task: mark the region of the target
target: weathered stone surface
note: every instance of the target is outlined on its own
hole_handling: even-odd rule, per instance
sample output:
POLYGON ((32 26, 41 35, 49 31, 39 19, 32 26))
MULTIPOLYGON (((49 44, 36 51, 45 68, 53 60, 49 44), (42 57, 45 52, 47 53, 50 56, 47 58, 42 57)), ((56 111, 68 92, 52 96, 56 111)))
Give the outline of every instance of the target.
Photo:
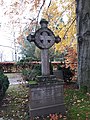
POLYGON ((46 75, 46 76, 50 75, 49 59, 48 51, 50 47, 51 48, 55 43, 59 43, 61 40, 58 35, 57 38, 52 31, 47 27, 48 22, 44 19, 40 21, 41 28, 36 31, 34 35, 29 34, 29 37, 28 35, 27 40, 30 42, 34 42, 37 47, 41 49, 41 55, 42 69, 42 75, 46 75))
POLYGON ((38 47, 41 49, 48 49, 54 45, 55 41, 55 37, 53 33, 50 29, 46 28, 43 28, 39 29, 37 32, 36 30, 35 37, 35 43, 37 46, 38 47))
POLYGON ((41 60, 42 70, 42 74, 43 76, 47 76, 50 75, 50 67, 49 58, 48 49, 43 49, 41 52, 41 60))
POLYGON ((58 79, 63 79, 63 71, 61 70, 54 70, 53 73, 56 77, 58 79))
POLYGON ((27 39, 31 42, 33 41, 36 45, 37 47, 41 49, 41 54, 42 70, 42 76, 40 77, 38 77, 38 84, 36 85, 31 85, 30 88, 30 98, 29 96, 30 104, 29 102, 30 117, 37 116, 47 115, 51 113, 56 113, 61 112, 59 113, 65 114, 65 110, 63 94, 63 83, 55 79, 55 76, 50 76, 50 71, 49 58, 48 51, 50 47, 51 47, 56 43, 60 42, 60 38, 55 36, 51 30, 47 28, 47 26, 48 22, 45 20, 40 20, 41 28, 35 32, 36 33, 32 36, 33 35, 29 35, 27 39))
POLYGON ((30 115, 32 116, 36 116, 47 115, 51 113, 58 113, 56 112, 60 113, 59 112, 63 114, 65 114, 65 107, 64 103, 63 90, 63 83, 60 83, 56 85, 57 84, 54 83, 50 84, 48 86, 48 84, 44 86, 45 85, 39 85, 37 88, 34 84, 34 86, 30 88, 30 95, 29 99, 30 97, 30 102, 29 106, 30 110, 30 115))

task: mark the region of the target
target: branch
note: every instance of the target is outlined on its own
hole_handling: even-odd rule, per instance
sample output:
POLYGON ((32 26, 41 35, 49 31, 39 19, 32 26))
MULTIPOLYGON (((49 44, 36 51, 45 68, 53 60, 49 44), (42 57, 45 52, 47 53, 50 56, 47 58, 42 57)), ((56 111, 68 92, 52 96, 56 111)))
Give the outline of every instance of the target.
POLYGON ((65 37, 68 31, 75 21, 76 20, 76 16, 70 25, 67 29, 64 35, 63 39, 65 39, 65 37))
POLYGON ((51 0, 50 1, 48 7, 49 8, 51 4, 51 0))
POLYGON ((70 4, 69 4, 61 14, 62 16, 65 11, 66 13, 67 8, 72 8, 70 6, 74 4, 76 2, 74 1, 70 4))
POLYGON ((43 4, 41 5, 40 9, 36 18, 38 19, 36 20, 38 23, 39 16, 42 9, 44 5, 46 0, 43 0, 43 4))
POLYGON ((72 20, 68 20, 67 24, 66 24, 61 28, 60 29, 59 33, 64 27, 68 26, 66 25, 69 24, 71 21, 72 20))
POLYGON ((50 21, 48 13, 48 10, 51 4, 51 0, 50 0, 46 13, 46 14, 48 17, 48 23, 50 21))
MULTIPOLYGON (((60 17, 64 14, 62 13, 65 13, 68 8, 70 9, 71 7, 69 6, 71 6, 76 2, 74 1, 66 7, 64 11, 61 12, 60 17)), ((48 21, 50 21, 49 15, 48 14, 48 10, 51 4, 51 0, 50 1, 50 2, 46 11, 46 15, 48 16, 48 21)), ((59 19, 57 19, 56 21, 57 23, 59 19)))
POLYGON ((13 47, 1 45, 0 46, 5 47, 9 47, 7 48, 15 49, 13 47))

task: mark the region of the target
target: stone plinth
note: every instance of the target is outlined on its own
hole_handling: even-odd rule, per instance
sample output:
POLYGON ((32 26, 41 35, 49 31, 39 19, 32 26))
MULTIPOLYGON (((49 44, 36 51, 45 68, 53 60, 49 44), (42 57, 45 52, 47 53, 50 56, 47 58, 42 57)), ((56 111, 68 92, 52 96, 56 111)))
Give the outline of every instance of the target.
POLYGON ((55 81, 51 83, 52 82, 48 83, 50 82, 42 84, 41 83, 36 85, 30 85, 30 95, 29 99, 30 99, 29 107, 30 117, 40 116, 44 115, 43 116, 49 115, 51 113, 61 113, 65 115, 65 107, 63 93, 63 82, 61 82, 57 80, 56 79, 56 83, 55 81))

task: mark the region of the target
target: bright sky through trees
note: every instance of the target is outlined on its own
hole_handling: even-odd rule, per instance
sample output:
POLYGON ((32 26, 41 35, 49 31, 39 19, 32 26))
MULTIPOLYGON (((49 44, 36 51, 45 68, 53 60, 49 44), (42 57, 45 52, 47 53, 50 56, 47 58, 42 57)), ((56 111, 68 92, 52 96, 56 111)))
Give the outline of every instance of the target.
MULTIPOLYGON (((17 38, 22 34, 24 28, 29 27, 31 20, 36 18, 37 17, 40 9, 43 3, 42 4, 42 0, 41 3, 40 3, 38 8, 36 11, 34 7, 32 10, 33 0, 32 2, 29 0, 1 0, 0 3, 0 38, 1 36, 0 43, 0 61, 10 61, 15 60, 15 53, 16 51, 18 55, 19 50, 17 42, 17 38)), ((48 6, 50 2, 50 0, 46 0, 45 5, 45 6, 47 5, 48 6)), ((41 16, 41 15, 40 13, 38 19, 40 20, 41 16)), ((40 11, 41 14, 42 11, 40 11)))
MULTIPOLYGON (((32 19, 36 17, 38 13, 38 11, 36 14, 35 10, 31 10, 32 8, 30 0, 22 0, 24 1, 20 0, 19 1, 17 0, 0 0, 0 39, 1 37, 0 42, 0 61, 11 61, 15 59, 15 48, 17 53, 18 53, 18 47, 14 47, 18 45, 16 40, 18 36, 22 33, 23 29, 25 26, 29 26, 30 21, 32 21, 29 19, 32 19)), ((47 0, 46 5, 48 5, 49 0, 47 0)))

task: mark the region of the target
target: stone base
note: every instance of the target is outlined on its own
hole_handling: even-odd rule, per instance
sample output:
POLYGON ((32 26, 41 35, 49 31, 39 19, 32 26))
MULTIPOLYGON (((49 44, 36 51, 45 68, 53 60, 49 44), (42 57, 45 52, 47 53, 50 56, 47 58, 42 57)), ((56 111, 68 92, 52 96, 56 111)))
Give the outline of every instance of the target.
POLYGON ((63 93, 63 82, 59 82, 57 81, 53 83, 50 82, 50 85, 49 82, 44 84, 32 85, 30 85, 30 94, 29 101, 30 101, 29 105, 29 109, 30 117, 41 116, 45 116, 50 114, 51 113, 60 113, 64 115, 65 115, 65 107, 63 93))
POLYGON ((41 116, 46 116, 53 113, 60 113, 64 115, 65 115, 65 105, 63 104, 58 104, 56 105, 46 106, 33 109, 30 109, 30 117, 41 116))

